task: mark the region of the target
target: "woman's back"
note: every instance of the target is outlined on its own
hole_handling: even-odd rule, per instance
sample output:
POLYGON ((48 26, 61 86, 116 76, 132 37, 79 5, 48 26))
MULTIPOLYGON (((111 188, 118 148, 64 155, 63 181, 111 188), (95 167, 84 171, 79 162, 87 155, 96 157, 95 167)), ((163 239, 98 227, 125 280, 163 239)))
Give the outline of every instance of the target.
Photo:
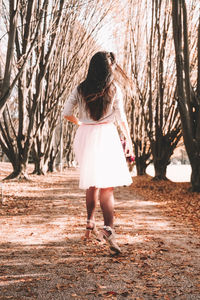
POLYGON ((98 124, 104 122, 112 122, 116 121, 121 122, 126 120, 126 117, 124 112, 123 103, 123 96, 121 90, 118 85, 115 84, 116 90, 114 95, 107 107, 106 111, 98 120, 94 120, 91 116, 87 109, 85 101, 83 97, 78 90, 78 87, 75 88, 68 99, 68 100, 65 104, 63 112, 64 115, 68 115, 72 114, 75 107, 78 106, 79 112, 79 121, 85 124, 98 124))

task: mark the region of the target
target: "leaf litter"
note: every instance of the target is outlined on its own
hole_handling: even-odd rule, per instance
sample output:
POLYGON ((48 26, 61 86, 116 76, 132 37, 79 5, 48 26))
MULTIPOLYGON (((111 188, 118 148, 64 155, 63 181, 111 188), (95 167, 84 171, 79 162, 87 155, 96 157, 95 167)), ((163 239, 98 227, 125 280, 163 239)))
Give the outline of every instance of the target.
MULTIPOLYGON (((84 234, 86 217, 84 191, 78 190, 78 170, 68 169, 60 173, 55 173, 44 176, 30 175, 30 181, 9 181, 3 182, 3 202, 0 207, 1 238, 0 259, 0 299, 35 299, 39 300, 72 299, 149 299, 200 299, 200 295, 199 210, 199 195, 192 196, 188 191, 189 184, 180 184, 169 182, 152 182, 150 177, 134 177, 132 187, 119 187, 115 189, 115 227, 119 244, 123 251, 120 255, 112 255, 106 243, 98 243, 94 238, 87 241, 82 239, 84 234)), ((10 164, 0 163, 1 179, 9 173, 10 164)), ((101 211, 98 204, 96 218, 97 227, 101 228, 103 224, 101 211)))

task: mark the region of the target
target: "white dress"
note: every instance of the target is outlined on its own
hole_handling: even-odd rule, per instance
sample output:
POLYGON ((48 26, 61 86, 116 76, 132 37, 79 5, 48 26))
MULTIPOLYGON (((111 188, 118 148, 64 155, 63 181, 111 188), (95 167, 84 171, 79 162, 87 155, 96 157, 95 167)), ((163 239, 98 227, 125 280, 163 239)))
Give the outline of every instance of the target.
POLYGON ((74 141, 74 150, 76 158, 80 168, 80 178, 79 187, 82 189, 87 189, 90 187, 94 186, 98 188, 103 188, 129 185, 133 182, 127 165, 123 149, 118 132, 114 123, 115 120, 119 122, 119 126, 121 121, 126 121, 126 117, 124 111, 122 94, 118 86, 117 87, 116 93, 105 115, 100 120, 96 121, 92 120, 85 109, 85 105, 81 96, 78 92, 77 88, 75 88, 65 104, 63 114, 67 116, 72 115, 75 107, 79 106, 79 120, 83 123, 77 130, 74 141))

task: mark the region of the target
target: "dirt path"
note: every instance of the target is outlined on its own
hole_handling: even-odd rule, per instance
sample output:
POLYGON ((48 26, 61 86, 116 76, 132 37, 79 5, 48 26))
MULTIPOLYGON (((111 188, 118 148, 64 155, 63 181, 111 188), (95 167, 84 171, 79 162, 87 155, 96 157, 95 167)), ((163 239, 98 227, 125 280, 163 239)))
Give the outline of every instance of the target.
MULTIPOLYGON (((32 299, 44 300, 87 299, 162 299, 166 300, 170 299, 200 299, 200 241, 198 236, 189 228, 176 223, 174 219, 169 219, 162 214, 164 207, 153 201, 145 201, 136 195, 128 188, 119 188, 115 189, 116 205, 116 229, 120 246, 124 250, 120 256, 112 256, 106 244, 100 244, 94 240, 86 242, 81 239, 84 232, 86 216, 85 209, 84 191, 78 190, 78 173, 74 170, 69 170, 61 174, 57 173, 43 177, 32 176, 30 182, 21 183, 13 182, 3 183, 4 201, 0 208, 0 223, 1 229, 0 244, 0 299, 32 299)), ((98 205, 97 216, 97 227, 103 226, 101 211, 98 205)))

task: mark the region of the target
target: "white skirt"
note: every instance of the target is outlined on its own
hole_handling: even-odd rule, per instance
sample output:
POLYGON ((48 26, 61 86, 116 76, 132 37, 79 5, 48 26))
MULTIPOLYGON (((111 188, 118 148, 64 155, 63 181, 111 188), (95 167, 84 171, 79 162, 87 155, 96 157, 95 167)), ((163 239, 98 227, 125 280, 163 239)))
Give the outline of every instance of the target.
POLYGON ((127 165, 124 153, 117 129, 113 123, 105 123, 107 124, 89 125, 83 124, 77 130, 74 141, 74 150, 76 158, 80 168, 80 178, 79 187, 82 189, 87 189, 90 187, 94 186, 98 188, 102 188, 129 185, 133 182, 127 165))

